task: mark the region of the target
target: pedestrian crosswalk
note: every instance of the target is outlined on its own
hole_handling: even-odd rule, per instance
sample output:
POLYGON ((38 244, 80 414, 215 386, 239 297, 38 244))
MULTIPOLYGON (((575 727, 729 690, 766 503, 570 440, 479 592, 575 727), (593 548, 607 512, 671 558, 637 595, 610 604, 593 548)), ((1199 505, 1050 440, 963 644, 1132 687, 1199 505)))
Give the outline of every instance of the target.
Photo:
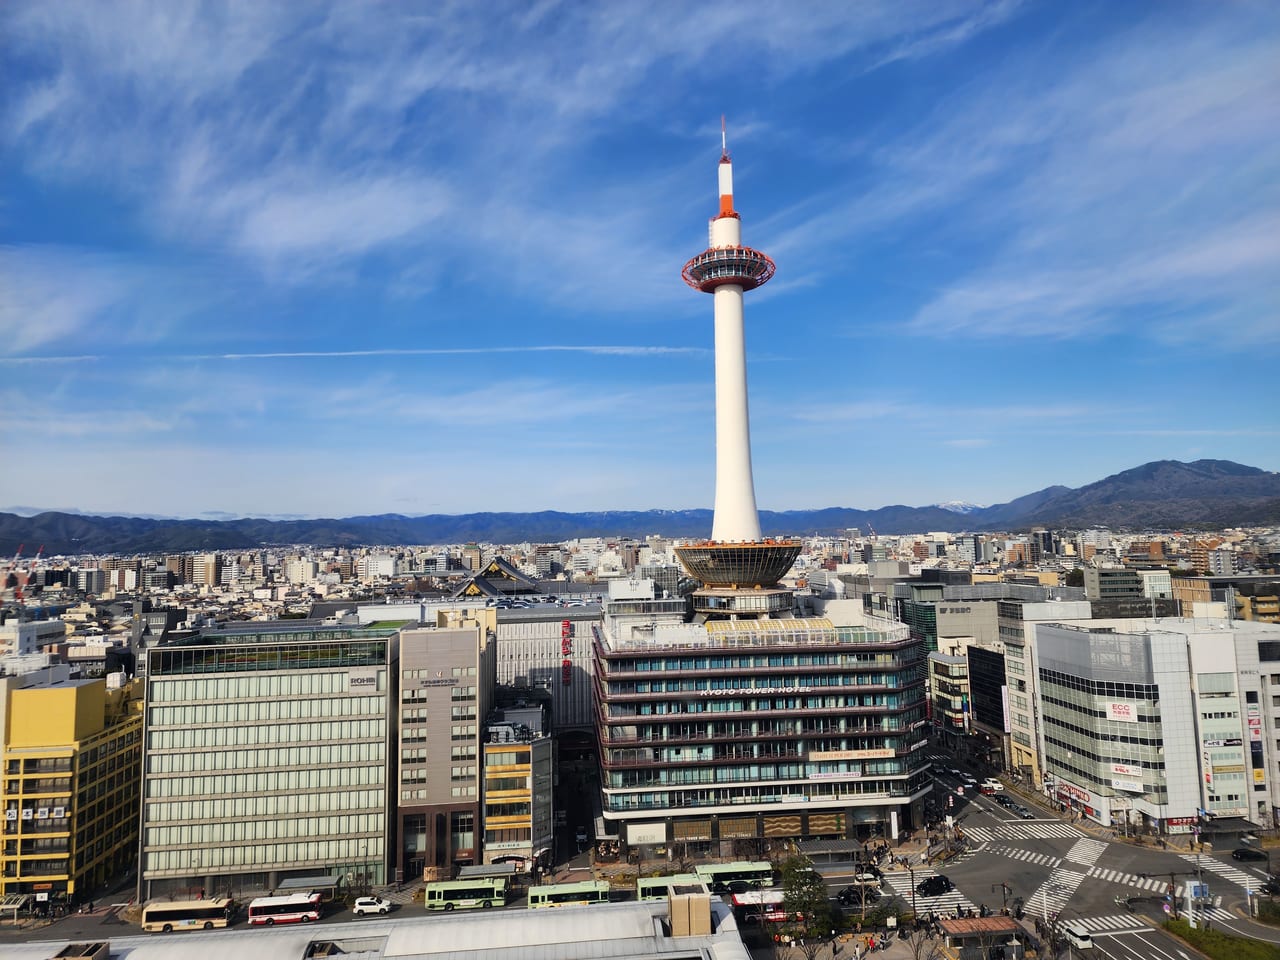
MULTIPOLYGON (((959 912, 963 910, 977 910, 976 905, 956 889, 938 896, 929 897, 916 893, 914 897, 914 909, 919 914, 934 912, 945 915, 959 912)), ((901 872, 887 873, 884 879, 892 888, 895 894, 907 904, 913 904, 912 883, 918 885, 928 877, 936 875, 934 870, 915 870, 911 873, 901 872)))
POLYGON ((1040 865, 1047 865, 1051 867, 1056 867, 1062 862, 1062 858, 1037 851, 1011 847, 1000 844, 985 848, 985 853, 997 855, 1024 862, 1040 865))
POLYGON ((1067 824, 1054 821, 1023 821, 1003 824, 995 827, 968 827, 963 833, 972 843, 986 843, 997 839, 1008 840, 1075 839, 1084 836, 1079 830, 1067 824))
POLYGON ((1097 917, 1072 916, 1070 921, 1073 926, 1083 926, 1093 934, 1100 935, 1109 934, 1114 935, 1133 932, 1145 932, 1150 930, 1151 926, 1142 922, 1141 918, 1131 913, 1126 913, 1097 917))
POLYGON ((1179 854, 1181 859, 1203 871, 1211 872, 1243 887, 1257 889, 1263 881, 1257 876, 1208 856, 1192 854, 1179 854))
POLYGON ((1060 911, 1069 901, 1085 878, 1086 873, 1059 866, 1054 869, 1050 876, 1032 895, 1026 902, 1025 909, 1028 914, 1037 915, 1060 911))
POLYGON ((1229 910, 1223 907, 1217 906, 1213 907, 1196 907, 1194 911, 1194 916, 1198 924, 1202 924, 1206 919, 1212 922, 1227 922, 1238 921, 1240 918, 1236 916, 1229 910))
POLYGON ((1087 873, 1087 877, 1138 888, 1145 891, 1162 894, 1166 892, 1168 884, 1167 877, 1151 876, 1144 877, 1118 870, 1095 867, 1087 873))
POLYGON ((1109 845, 1105 842, 1086 838, 1082 838, 1076 842, 1065 856, 1064 860, 1091 868, 1107 849, 1109 845))
POLYGON ((1099 857, 1108 848, 1106 843, 1082 837, 1074 843, 1063 859, 1063 863, 1053 869, 1048 879, 1031 895, 1026 904, 1026 913, 1034 915, 1060 911, 1069 901, 1099 857))

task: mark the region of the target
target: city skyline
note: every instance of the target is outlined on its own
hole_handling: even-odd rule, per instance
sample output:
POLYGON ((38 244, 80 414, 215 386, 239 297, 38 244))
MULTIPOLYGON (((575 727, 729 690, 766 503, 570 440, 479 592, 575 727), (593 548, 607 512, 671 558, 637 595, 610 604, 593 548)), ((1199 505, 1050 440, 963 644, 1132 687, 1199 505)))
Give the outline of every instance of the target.
POLYGON ((680 281, 680 265, 702 244, 724 113, 751 244, 777 260, 777 278, 753 297, 746 325, 756 497, 764 510, 1005 501, 1056 483, 1077 487, 1151 460, 1215 458, 1280 469, 1280 388, 1275 381, 1280 283, 1279 96, 1280 14, 1264 5, 1179 4, 1150 11, 1029 4, 864 4, 808 16, 772 6, 704 5, 692 24, 681 9, 510 4, 497 12, 456 8, 215 8, 18 3, 0 11, 11 94, 0 116, 1 171, 10 186, 0 220, 0 504, 167 516, 415 514, 710 507, 714 495, 712 330, 705 303, 680 281), (796 469, 818 451, 826 470, 796 469))

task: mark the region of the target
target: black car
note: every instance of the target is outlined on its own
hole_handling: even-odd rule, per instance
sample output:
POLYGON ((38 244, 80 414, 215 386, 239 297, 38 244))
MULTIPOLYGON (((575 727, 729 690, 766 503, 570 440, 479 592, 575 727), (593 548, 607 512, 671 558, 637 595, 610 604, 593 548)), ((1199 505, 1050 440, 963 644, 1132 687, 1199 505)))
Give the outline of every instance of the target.
POLYGON ((1231 855, 1234 860, 1241 861, 1266 861, 1268 857, 1267 853, 1261 850, 1250 848, 1238 848, 1232 851, 1231 855))
POLYGON ((1260 888, 1262 893, 1272 896, 1280 895, 1280 881, 1275 878, 1270 878, 1260 888))
POLYGON ((880 899, 881 893, 873 887, 857 886, 847 886, 836 894, 836 901, 843 906, 856 906, 871 905, 880 899))
POLYGON ((939 896, 954 890, 954 884, 944 875, 935 875, 924 879, 916 886, 916 891, 920 896, 931 897, 939 896))

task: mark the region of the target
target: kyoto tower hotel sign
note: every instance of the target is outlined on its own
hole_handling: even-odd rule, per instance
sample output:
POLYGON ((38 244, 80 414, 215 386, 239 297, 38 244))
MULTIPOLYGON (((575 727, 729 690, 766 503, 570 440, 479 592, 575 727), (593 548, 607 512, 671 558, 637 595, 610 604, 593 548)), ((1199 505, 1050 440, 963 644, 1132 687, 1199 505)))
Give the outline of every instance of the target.
POLYGON ((722 154, 719 164, 719 212, 710 220, 710 247, 687 262, 681 274, 688 285, 714 296, 716 415, 716 490, 711 540, 675 549, 686 570, 704 585, 694 594, 695 610, 710 617, 757 617, 789 613, 792 605, 791 592, 777 585, 802 548, 799 541, 762 539, 755 497, 750 445, 743 304, 745 291, 757 288, 774 276, 775 264, 766 254, 741 244, 741 220, 734 207, 731 159, 725 147, 722 122, 722 154))

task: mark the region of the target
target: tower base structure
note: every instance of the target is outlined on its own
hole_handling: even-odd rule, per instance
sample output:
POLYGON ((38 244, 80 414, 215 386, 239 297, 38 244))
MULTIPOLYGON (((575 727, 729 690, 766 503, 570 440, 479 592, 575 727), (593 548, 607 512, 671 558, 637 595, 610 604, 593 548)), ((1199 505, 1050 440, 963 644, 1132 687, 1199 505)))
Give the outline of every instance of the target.
POLYGON ((768 540, 754 542, 727 542, 707 541, 676 547, 675 552, 686 571, 704 585, 693 593, 694 611, 708 618, 767 618, 789 615, 793 606, 793 590, 779 585, 780 578, 788 572, 803 546, 799 540, 768 540))

